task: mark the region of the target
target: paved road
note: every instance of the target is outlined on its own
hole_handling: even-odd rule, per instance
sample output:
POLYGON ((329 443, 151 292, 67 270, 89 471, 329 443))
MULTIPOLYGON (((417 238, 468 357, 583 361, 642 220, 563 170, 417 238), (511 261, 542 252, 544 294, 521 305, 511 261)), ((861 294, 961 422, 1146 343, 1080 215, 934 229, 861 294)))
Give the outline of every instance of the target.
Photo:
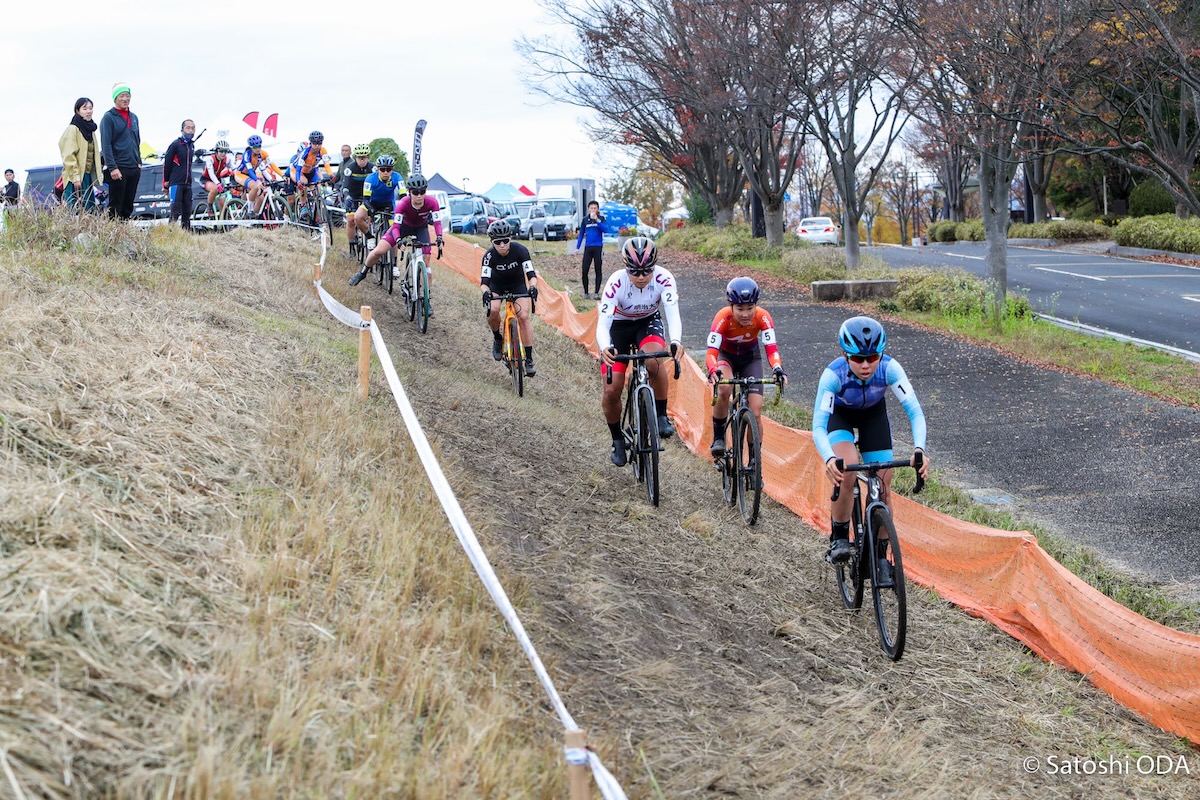
MULTIPOLYGON (((951 482, 967 489, 986 489, 1010 495, 1016 515, 1094 548, 1109 559, 1160 580, 1181 582, 1189 595, 1200 598, 1200 536, 1194 535, 1200 508, 1200 414, 1099 382, 1044 369, 953 338, 899 324, 888 324, 889 354, 902 361, 928 417, 930 456, 951 482)), ((820 370, 837 355, 836 331, 850 310, 836 305, 811 303, 792 292, 775 289, 762 301, 776 319, 784 363, 791 377, 790 400, 811 404, 820 370)), ((720 305, 728 273, 678 268, 686 346, 692 354, 702 349, 712 316, 720 305)), ((907 420, 895 402, 889 404, 899 449, 910 446, 907 420)))
MULTIPOLYGON (((1071 250, 1010 246, 1008 250, 1008 275, 1010 288, 1026 294, 1039 313, 1195 353, 1200 352, 1200 269, 1071 250)), ((986 278, 985 243, 961 242, 916 248, 879 247, 868 250, 892 266, 953 266, 986 278)))

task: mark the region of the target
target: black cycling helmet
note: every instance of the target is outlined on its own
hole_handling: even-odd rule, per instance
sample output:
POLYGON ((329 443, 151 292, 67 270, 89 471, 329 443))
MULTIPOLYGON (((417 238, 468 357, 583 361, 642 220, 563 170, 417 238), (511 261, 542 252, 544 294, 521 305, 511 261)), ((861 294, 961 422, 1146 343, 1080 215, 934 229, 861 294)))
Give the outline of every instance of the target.
POLYGON ((727 299, 730 305, 745 304, 756 304, 760 296, 760 290, 756 282, 748 277, 737 277, 729 282, 726 288, 727 299))
POLYGON ((622 255, 626 269, 632 272, 650 272, 657 262, 657 248, 653 241, 645 237, 633 237, 627 241, 622 250, 622 255))
POLYGON ((405 183, 406 188, 410 193, 415 191, 420 192, 426 191, 428 186, 428 182, 421 174, 410 174, 405 183))
POLYGON ((867 355, 882 354, 886 346, 887 337, 880 323, 872 318, 864 316, 858 316, 846 320, 840 327, 838 339, 839 345, 847 355, 867 355))
POLYGON ((309 143, 315 145, 321 145, 325 139, 322 132, 314 129, 309 135, 309 143))
POLYGON ((514 233, 512 226, 505 219, 498 219, 490 224, 487 231, 489 239, 493 240, 506 238, 511 239, 514 233))

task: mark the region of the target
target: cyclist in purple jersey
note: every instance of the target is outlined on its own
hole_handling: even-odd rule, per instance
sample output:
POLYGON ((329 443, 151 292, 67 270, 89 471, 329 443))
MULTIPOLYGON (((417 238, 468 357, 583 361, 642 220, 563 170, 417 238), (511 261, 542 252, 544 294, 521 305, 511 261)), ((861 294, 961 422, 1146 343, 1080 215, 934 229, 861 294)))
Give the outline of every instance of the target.
MULTIPOLYGON (((414 234, 423 246, 422 250, 427 257, 431 254, 428 226, 431 220, 435 230, 438 258, 441 258, 444 242, 441 221, 432 215, 441 209, 435 198, 427 196, 427 181, 422 175, 412 174, 406 182, 408 194, 400 198, 395 207, 395 222, 368 256, 361 270, 349 279, 350 285, 356 285, 364 279, 371 269, 387 251, 403 238, 414 234)), ((432 271, 427 268, 427 284, 432 291, 432 271)), ((399 278, 399 263, 394 268, 399 278)))

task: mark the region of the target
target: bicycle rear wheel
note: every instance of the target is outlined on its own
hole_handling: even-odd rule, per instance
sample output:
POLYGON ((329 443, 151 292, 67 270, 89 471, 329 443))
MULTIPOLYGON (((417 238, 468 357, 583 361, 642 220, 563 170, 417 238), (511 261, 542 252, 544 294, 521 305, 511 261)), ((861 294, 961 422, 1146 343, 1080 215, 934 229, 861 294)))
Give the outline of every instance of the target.
POLYGON ((647 498, 652 506, 658 506, 660 497, 659 482, 659 434, 653 393, 649 386, 640 386, 636 394, 638 435, 636 445, 637 455, 646 486, 647 498))
POLYGON ((394 253, 389 249, 379 261, 379 270, 380 268, 379 280, 389 295, 393 293, 394 289, 396 259, 394 253))
POLYGON ((871 523, 873 535, 866 544, 874 547, 881 536, 886 533, 887 541, 885 560, 891 565, 893 574, 892 586, 880 587, 878 578, 879 566, 874 553, 868 553, 864 547, 863 558, 870 558, 870 573, 872 581, 872 596, 881 647, 891 660, 896 661, 902 656, 906 638, 906 595, 900 547, 891 515, 885 507, 875 507, 871 513, 871 523))
POLYGON ((524 366, 523 348, 519 333, 519 326, 516 317, 510 319, 507 329, 507 337, 506 348, 508 364, 514 390, 519 396, 523 396, 524 366))
POLYGON ((738 441, 736 445, 736 458, 735 462, 738 506, 747 524, 752 526, 756 523, 760 509, 762 485, 761 472, 761 441, 758 423, 754 413, 748 408, 741 408, 738 413, 738 441))
POLYGON ((415 293, 418 306, 417 310, 419 331, 423 334, 427 332, 429 319, 430 304, 428 278, 424 261, 418 261, 416 265, 416 289, 415 293))
POLYGON ((860 513, 857 505, 859 501, 856 494, 849 534, 852 547, 852 557, 850 561, 835 565, 835 572, 841 598, 846 609, 859 609, 862 603, 865 573, 869 569, 863 556, 863 549, 856 533, 857 523, 860 513))

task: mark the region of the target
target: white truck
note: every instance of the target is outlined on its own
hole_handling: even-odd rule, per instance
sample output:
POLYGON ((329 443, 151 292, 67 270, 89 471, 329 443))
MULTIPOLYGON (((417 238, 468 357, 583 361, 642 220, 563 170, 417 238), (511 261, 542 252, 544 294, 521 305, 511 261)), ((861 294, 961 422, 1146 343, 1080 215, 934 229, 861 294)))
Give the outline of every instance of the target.
POLYGON ((596 200, 595 180, 585 178, 539 179, 535 180, 537 201, 545 210, 547 219, 546 232, 552 236, 554 232, 561 231, 561 235, 567 239, 576 236, 589 202, 596 200))

